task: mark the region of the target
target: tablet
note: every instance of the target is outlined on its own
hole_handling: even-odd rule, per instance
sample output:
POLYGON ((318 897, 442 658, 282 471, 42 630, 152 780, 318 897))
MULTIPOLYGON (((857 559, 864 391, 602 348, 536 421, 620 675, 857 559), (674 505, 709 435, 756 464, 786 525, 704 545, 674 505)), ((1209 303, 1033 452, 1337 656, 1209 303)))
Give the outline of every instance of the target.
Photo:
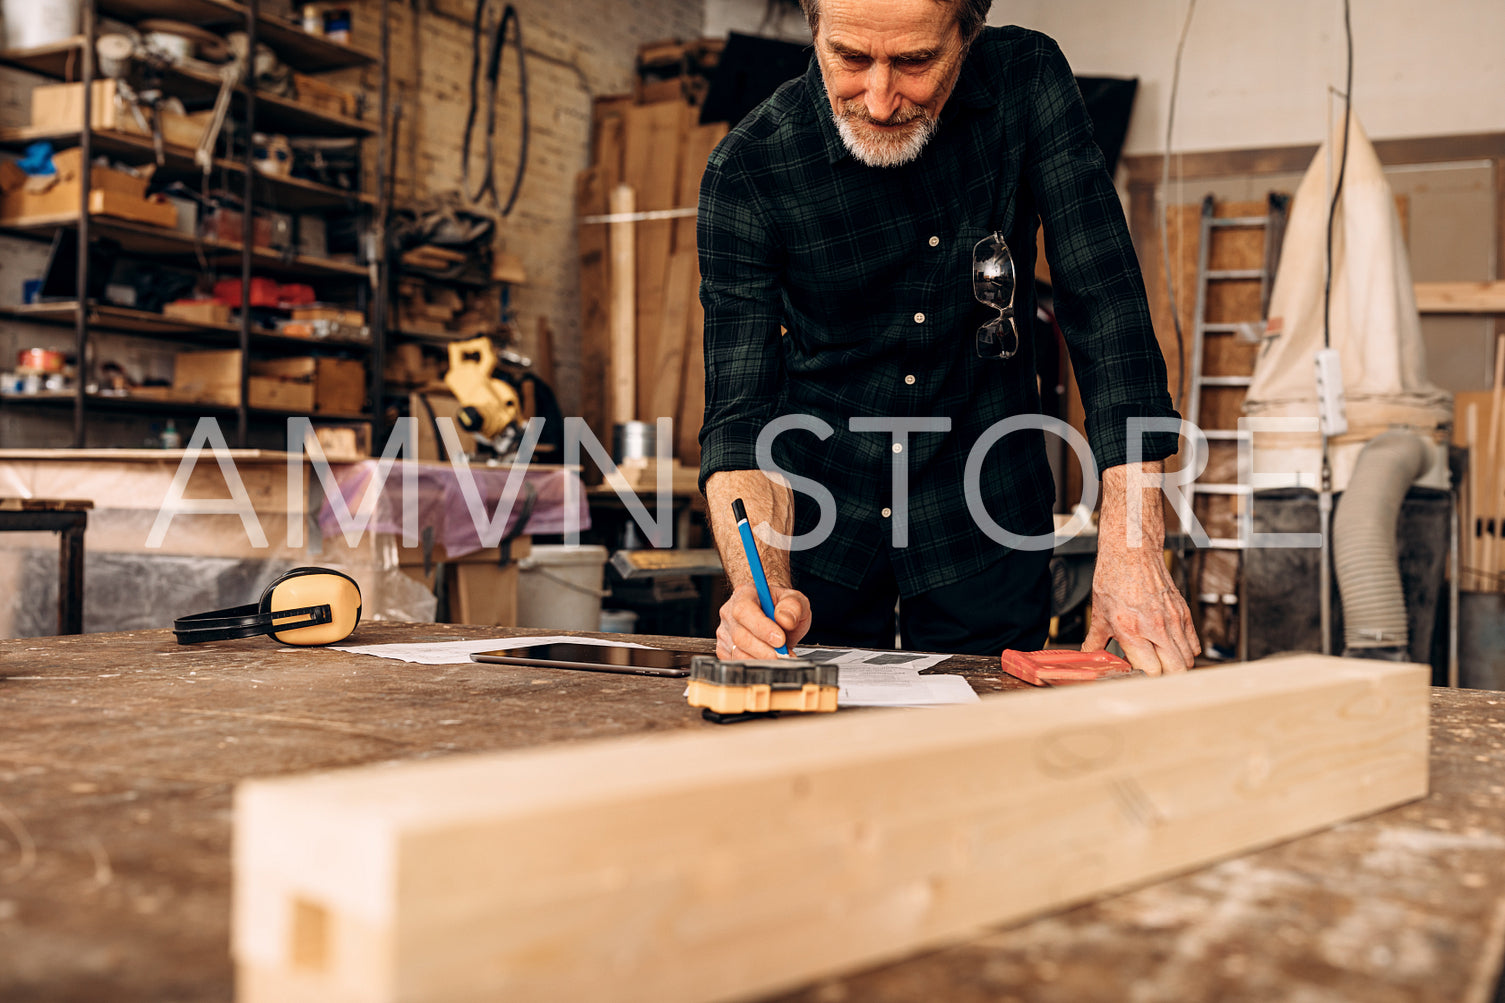
POLYGON ((564 643, 549 643, 531 646, 472 653, 470 659, 479 662, 536 666, 619 673, 675 677, 689 677, 691 659, 702 652, 648 648, 636 648, 564 643))

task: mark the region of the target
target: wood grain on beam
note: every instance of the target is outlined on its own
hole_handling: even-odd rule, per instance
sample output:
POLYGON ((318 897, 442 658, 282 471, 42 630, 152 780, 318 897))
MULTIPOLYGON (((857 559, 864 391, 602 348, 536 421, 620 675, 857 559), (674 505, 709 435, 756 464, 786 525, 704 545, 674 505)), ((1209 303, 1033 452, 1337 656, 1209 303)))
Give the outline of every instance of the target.
POLYGON ((243 784, 236 797, 234 944, 241 1001, 564 999, 678 1001, 748 998, 897 957, 1424 796, 1428 777, 1427 667, 1303 656, 1155 678, 987 698, 980 705, 923 711, 862 712, 345 771, 243 784))
MULTIPOLYGON (((610 336, 610 414, 613 425, 635 421, 636 353, 636 225, 629 219, 618 218, 608 225, 610 299, 609 314, 610 336)), ((609 197, 610 213, 617 217, 630 217, 636 210, 635 192, 629 185, 621 184, 612 190, 609 197)))

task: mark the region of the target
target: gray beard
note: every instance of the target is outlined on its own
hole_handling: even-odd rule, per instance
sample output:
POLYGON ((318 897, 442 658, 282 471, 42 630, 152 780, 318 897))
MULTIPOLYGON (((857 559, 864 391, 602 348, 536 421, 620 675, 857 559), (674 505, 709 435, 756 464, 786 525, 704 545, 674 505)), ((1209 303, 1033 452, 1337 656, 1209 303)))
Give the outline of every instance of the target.
POLYGON ((872 167, 897 167, 911 162, 918 158, 938 128, 938 119, 929 115, 917 120, 913 128, 898 136, 884 137, 860 134, 852 122, 833 111, 833 119, 846 149, 862 164, 872 167))

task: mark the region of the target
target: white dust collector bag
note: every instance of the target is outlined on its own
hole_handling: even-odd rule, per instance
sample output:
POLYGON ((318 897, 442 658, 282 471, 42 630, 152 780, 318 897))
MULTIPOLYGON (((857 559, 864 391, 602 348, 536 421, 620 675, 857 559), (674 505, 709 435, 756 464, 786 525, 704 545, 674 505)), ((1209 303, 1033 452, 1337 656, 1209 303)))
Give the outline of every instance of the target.
MULTIPOLYGON (((1331 345, 1340 353, 1349 432, 1333 441, 1334 488, 1340 489, 1362 443, 1398 424, 1430 433, 1451 419, 1451 395, 1429 381, 1408 256, 1393 193, 1371 144, 1354 114, 1349 127, 1346 172, 1334 218, 1330 319, 1331 345)), ((1316 417, 1315 353, 1323 347, 1324 278, 1329 204, 1342 153, 1341 121, 1309 166, 1294 199, 1270 301, 1267 338, 1258 356, 1243 412, 1250 417, 1316 417)), ((1320 463, 1320 441, 1315 433, 1255 434, 1256 470, 1301 473, 1301 483, 1312 485, 1320 463)))

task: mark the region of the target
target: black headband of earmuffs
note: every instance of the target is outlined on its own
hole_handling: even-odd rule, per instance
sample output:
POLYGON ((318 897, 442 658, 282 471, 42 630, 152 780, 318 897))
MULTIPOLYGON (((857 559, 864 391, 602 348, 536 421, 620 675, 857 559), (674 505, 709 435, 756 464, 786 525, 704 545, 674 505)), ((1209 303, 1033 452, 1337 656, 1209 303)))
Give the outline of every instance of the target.
MULTIPOLYGON (((290 631, 305 627, 330 623, 334 618, 334 612, 328 603, 275 611, 270 610, 271 597, 276 587, 293 578, 308 575, 328 575, 340 577, 359 587, 351 577, 332 569, 303 567, 289 571, 268 585, 257 603, 249 604, 185 616, 173 620, 173 630, 179 644, 186 644, 235 639, 290 631), (305 617, 288 623, 288 617, 305 617)), ((357 607, 356 618, 358 623, 360 611, 357 607)))

